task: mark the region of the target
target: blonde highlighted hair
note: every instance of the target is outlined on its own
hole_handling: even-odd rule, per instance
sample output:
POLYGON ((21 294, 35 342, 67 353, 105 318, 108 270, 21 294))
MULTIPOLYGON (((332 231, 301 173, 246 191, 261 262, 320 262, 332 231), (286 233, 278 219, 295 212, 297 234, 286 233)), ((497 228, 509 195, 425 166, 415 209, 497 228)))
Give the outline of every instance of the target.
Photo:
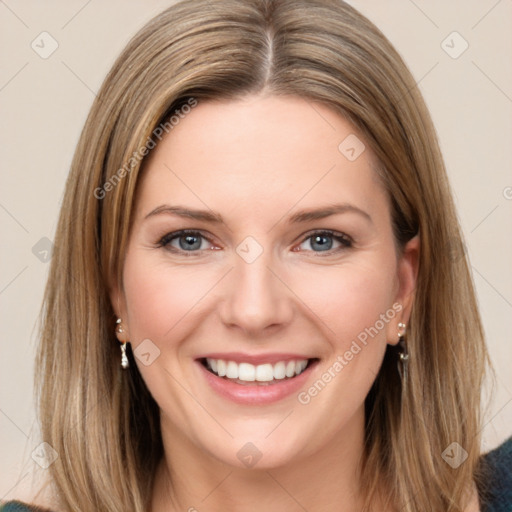
POLYGON ((480 393, 487 357, 472 281, 462 246, 461 234, 433 124, 414 79, 393 46, 371 22, 341 0, 189 0, 173 5, 142 28, 118 58, 97 95, 80 138, 66 186, 43 307, 36 382, 43 439, 60 454, 49 470, 63 510, 141 512, 149 508, 155 469, 163 454, 158 409, 133 362, 127 372, 121 371, 113 308, 108 297, 111 285, 122 282, 123 258, 127 244, 137 180, 143 159, 132 159, 160 124, 187 102, 234 98, 253 93, 298 96, 324 104, 353 123, 375 155, 390 198, 396 243, 399 249, 417 233, 422 238, 417 289, 407 339, 410 357, 407 387, 403 388, 396 370, 396 352, 389 346, 380 372, 366 400, 366 443, 361 477, 369 511, 380 482, 386 483, 388 501, 403 512, 427 511, 462 512, 475 477, 480 448, 480 393), (454 441, 468 451, 468 459, 455 470, 444 461, 441 454, 454 441))

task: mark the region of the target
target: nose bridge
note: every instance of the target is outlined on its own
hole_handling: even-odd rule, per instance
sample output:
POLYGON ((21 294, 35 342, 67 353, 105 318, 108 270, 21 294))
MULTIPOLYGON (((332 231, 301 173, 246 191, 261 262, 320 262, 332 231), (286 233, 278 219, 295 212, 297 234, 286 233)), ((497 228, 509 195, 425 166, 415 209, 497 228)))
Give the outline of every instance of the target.
POLYGON ((236 325, 248 332, 256 333, 270 326, 275 326, 288 322, 291 316, 291 308, 290 297, 286 287, 274 274, 270 269, 274 266, 271 249, 263 250, 263 247, 258 248, 253 241, 249 240, 237 246, 237 252, 234 256, 234 268, 231 273, 228 295, 223 302, 222 319, 226 325, 236 325))

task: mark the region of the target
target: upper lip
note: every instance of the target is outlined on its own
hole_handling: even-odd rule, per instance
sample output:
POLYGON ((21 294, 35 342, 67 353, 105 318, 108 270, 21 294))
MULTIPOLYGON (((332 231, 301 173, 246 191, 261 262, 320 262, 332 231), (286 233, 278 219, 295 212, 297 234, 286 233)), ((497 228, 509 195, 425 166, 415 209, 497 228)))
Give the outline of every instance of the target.
POLYGON ((273 364, 281 361, 300 360, 307 360, 312 358, 304 355, 291 353, 277 353, 255 354, 248 354, 237 352, 227 352, 223 353, 217 352, 219 353, 209 353, 201 356, 197 359, 221 359, 227 361, 233 361, 237 363, 249 363, 255 365, 264 364, 268 363, 273 364))

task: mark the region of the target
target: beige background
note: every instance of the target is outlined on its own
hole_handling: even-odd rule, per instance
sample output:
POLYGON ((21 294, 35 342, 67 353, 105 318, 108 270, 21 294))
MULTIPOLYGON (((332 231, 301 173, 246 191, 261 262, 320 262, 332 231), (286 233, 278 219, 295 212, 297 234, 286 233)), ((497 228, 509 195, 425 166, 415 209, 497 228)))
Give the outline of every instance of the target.
MULTIPOLYGON (((60 202, 74 147, 95 94, 118 53, 141 25, 170 4, 169 0, 131 1, 72 0, 47 2, 0 0, 0 47, 2 62, 0 85, 2 160, 0 197, 1 249, 0 301, 2 324, 0 371, 0 499, 25 495, 33 478, 45 473, 30 455, 39 443, 33 410, 32 383, 35 323, 49 266, 44 259, 45 238, 53 239, 60 202), (45 30, 59 44, 55 52, 44 60, 30 46, 35 39, 39 53, 51 49, 50 36, 38 36, 45 30)), ((497 374, 497 394, 486 416, 483 450, 490 449, 512 433, 512 364, 511 333, 512 299, 512 4, 511 0, 429 1, 416 0, 353 1, 349 2, 373 20, 398 48, 415 76, 429 106, 437 128, 464 231, 485 328, 497 374), (453 58, 466 44, 470 46, 457 58, 453 58)))

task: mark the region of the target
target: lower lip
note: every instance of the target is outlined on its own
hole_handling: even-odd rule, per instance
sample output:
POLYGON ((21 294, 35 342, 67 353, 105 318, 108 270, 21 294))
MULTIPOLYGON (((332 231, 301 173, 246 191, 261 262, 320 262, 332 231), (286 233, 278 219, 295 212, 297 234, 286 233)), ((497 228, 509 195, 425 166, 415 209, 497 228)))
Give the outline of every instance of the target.
POLYGON ((250 405, 258 405, 276 402, 298 392, 303 387, 317 361, 312 362, 300 375, 288 379, 278 380, 274 383, 266 385, 251 384, 243 385, 224 378, 219 377, 208 370, 204 366, 200 361, 196 361, 211 388, 220 395, 236 403, 250 405))

